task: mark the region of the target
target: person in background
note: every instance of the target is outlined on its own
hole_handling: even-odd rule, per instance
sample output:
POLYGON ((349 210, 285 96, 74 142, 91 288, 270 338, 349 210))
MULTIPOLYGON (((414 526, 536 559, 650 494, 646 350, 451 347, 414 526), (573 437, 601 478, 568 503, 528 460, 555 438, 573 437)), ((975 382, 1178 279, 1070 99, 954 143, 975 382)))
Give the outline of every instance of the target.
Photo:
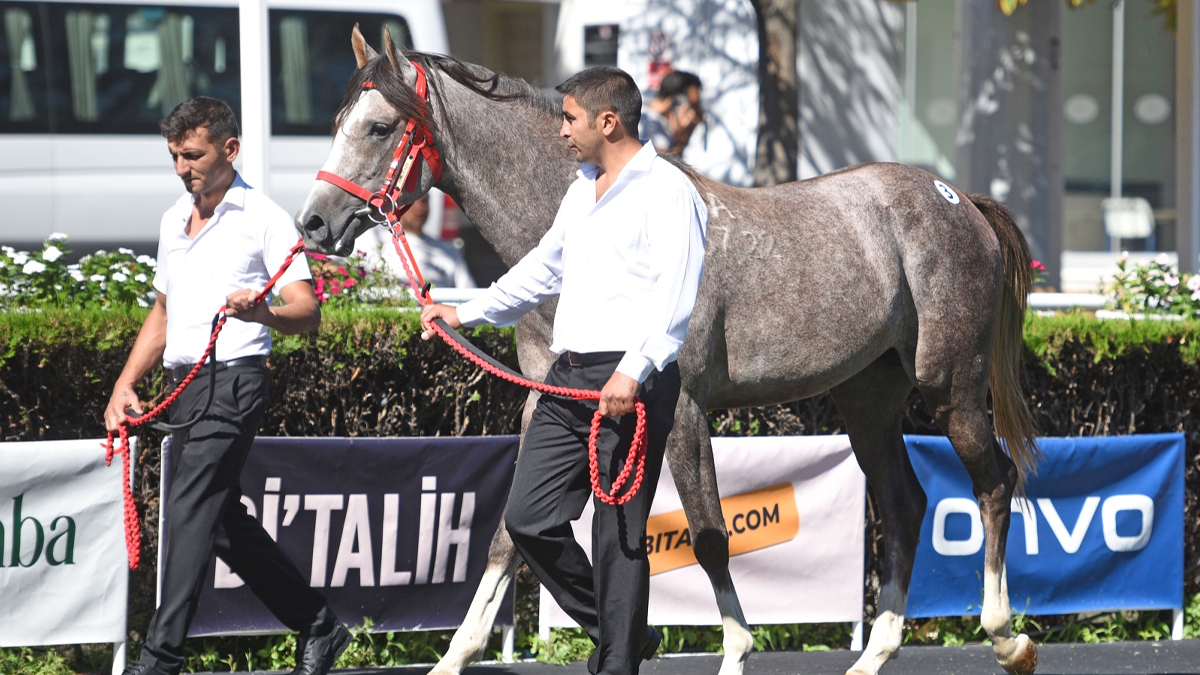
POLYGON ((284 335, 314 331, 322 318, 303 256, 293 261, 276 284, 284 305, 254 302, 258 292, 285 261, 298 237, 291 215, 244 181, 231 165, 240 149, 236 116, 223 100, 199 96, 178 105, 160 125, 178 177, 187 191, 161 218, 157 268, 152 284, 158 295, 116 382, 104 416, 107 429, 116 432, 126 420, 126 408, 142 415, 142 406, 133 388, 159 363, 175 387, 201 359, 210 340, 213 314, 224 304, 228 320, 218 338, 218 362, 205 365, 169 410, 170 423, 179 424, 204 416, 173 436, 174 466, 164 539, 170 543, 161 567, 161 602, 149 625, 140 659, 124 669, 124 675, 178 675, 185 662, 184 642, 202 590, 211 555, 215 551, 283 624, 299 633, 295 675, 325 675, 351 639, 326 602, 241 502, 240 474, 269 401, 269 376, 266 363, 271 347, 270 328, 284 335), (216 378, 211 406, 207 406, 211 376, 216 378))
MULTIPOLYGON (((437 240, 424 234, 423 229, 430 212, 430 195, 426 194, 416 201, 400 220, 410 249, 425 281, 431 283, 434 288, 475 288, 476 284, 471 274, 460 249, 453 242, 437 240)), ((404 269, 397 255, 388 230, 383 227, 375 227, 360 235, 356 243, 359 249, 378 253, 376 260, 382 259, 395 277, 402 280, 406 279, 404 269)))
POLYGON ((697 76, 689 72, 674 70, 663 77, 658 91, 642 111, 641 131, 640 136, 642 140, 651 142, 659 153, 681 154, 686 147, 695 129, 703 120, 703 109, 701 101, 701 82, 697 76))

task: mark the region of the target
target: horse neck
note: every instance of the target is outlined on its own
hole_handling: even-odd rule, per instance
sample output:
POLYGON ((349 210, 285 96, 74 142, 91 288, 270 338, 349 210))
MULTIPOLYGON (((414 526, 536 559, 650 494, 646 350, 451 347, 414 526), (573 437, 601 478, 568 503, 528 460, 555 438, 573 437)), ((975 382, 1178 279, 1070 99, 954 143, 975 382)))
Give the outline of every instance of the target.
POLYGON ((529 100, 496 101, 477 94, 448 77, 442 77, 443 86, 432 105, 438 145, 444 161, 444 173, 438 187, 454 198, 464 213, 493 247, 504 262, 511 266, 533 249, 552 223, 562 198, 573 179, 578 166, 563 140, 557 136, 557 117, 529 100))

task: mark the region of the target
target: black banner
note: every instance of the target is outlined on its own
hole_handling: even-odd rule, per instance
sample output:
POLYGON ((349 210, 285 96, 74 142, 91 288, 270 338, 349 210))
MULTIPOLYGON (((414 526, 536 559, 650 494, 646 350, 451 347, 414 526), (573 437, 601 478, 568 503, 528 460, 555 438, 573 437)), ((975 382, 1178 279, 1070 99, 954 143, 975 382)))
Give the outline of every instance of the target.
MULTIPOLYGON (((243 503, 326 598, 343 622, 354 625, 369 617, 375 631, 426 630, 457 627, 463 619, 486 567, 488 549, 506 502, 518 446, 518 436, 455 438, 258 438, 242 473, 243 503)), ((190 636, 286 630, 226 565, 213 557, 190 636)), ((512 624, 511 592, 498 613, 497 624, 512 624)), ((170 492, 171 448, 163 456, 164 496, 170 492)))

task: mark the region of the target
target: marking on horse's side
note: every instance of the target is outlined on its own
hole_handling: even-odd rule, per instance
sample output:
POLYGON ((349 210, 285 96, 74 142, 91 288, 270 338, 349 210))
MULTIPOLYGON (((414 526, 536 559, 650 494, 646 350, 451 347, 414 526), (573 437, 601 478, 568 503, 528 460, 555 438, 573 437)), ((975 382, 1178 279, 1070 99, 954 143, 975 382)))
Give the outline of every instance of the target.
POLYGON ((939 180, 934 180, 933 182, 938 191, 946 200, 952 204, 956 204, 960 203, 960 199, 957 193, 945 183, 939 180))

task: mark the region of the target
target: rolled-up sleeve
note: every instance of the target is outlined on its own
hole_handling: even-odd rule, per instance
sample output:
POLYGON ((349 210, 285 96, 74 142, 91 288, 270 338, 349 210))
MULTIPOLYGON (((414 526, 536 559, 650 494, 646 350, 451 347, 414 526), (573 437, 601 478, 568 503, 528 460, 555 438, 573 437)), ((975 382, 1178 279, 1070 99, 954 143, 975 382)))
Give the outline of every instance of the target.
POLYGON ((707 220, 707 208, 693 191, 679 190, 661 197, 647 215, 646 235, 653 285, 640 313, 638 348, 627 351, 616 370, 643 383, 653 369, 661 370, 676 358, 687 334, 687 327, 698 296, 703 269, 707 220))

